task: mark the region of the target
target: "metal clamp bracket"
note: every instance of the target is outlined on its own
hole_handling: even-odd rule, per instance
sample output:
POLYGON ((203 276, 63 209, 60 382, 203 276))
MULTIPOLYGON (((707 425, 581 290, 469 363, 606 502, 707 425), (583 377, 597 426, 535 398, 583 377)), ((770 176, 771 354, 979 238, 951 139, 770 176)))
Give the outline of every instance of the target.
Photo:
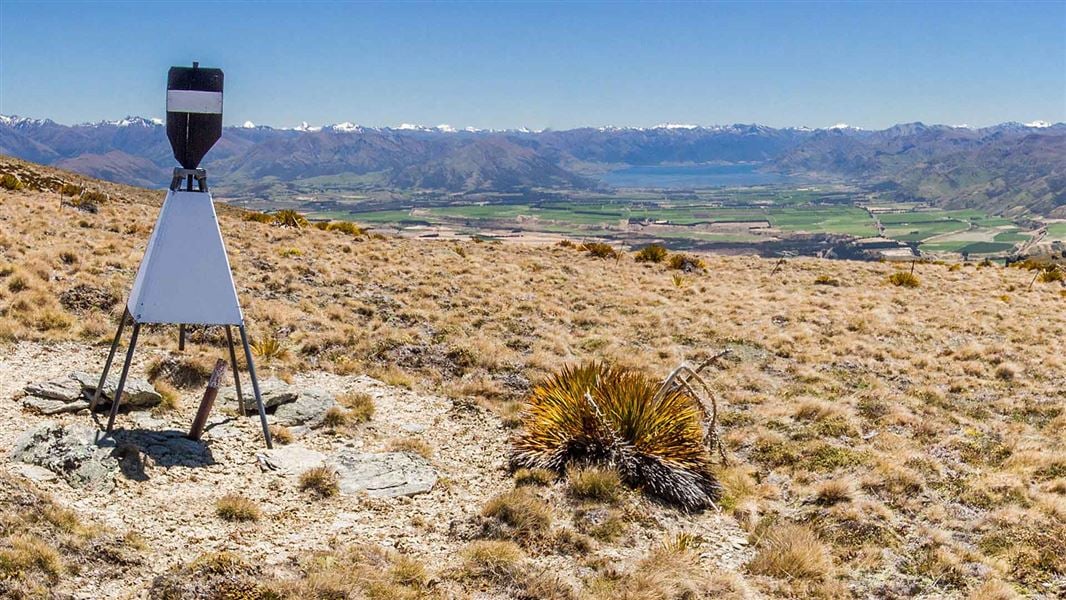
POLYGON ((172 180, 169 189, 173 191, 178 191, 181 187, 183 180, 187 182, 185 191, 193 191, 208 192, 206 170, 201 168, 195 169, 174 168, 172 180), (198 190, 193 190, 193 181, 197 181, 198 190))

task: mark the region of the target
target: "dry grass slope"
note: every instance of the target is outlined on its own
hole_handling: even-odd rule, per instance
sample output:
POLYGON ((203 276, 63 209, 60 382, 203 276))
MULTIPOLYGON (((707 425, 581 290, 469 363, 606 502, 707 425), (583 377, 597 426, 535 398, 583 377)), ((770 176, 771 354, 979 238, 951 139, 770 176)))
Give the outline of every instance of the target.
MULTIPOLYGON (((483 243, 447 243, 366 237, 308 227, 281 227, 241 219, 241 212, 220 207, 221 224, 254 340, 276 339, 285 352, 262 359, 278 375, 311 369, 371 374, 397 384, 475 400, 514 419, 515 402, 561 365, 602 359, 660 379, 681 360, 698 362, 727 347, 734 351, 709 380, 719 399, 729 466, 717 472, 724 488, 722 504, 749 532, 759 555, 739 583, 770 595, 1009 597, 1010 593, 1050 597, 1064 594, 1066 522, 1066 298, 1062 281, 1011 268, 920 264, 914 269, 921 286, 893 285, 894 265, 793 259, 771 275, 775 263, 747 257, 700 256, 705 272, 689 262, 680 286, 666 263, 637 262, 629 255, 606 261, 565 246, 537 247, 483 243), (795 547, 822 548, 811 565, 792 564, 795 547)), ((18 167, 108 194, 95 213, 62 205, 59 191, 0 190, 0 345, 21 340, 79 340, 105 348, 157 212, 160 193, 103 184, 2 159, 3 169, 18 167)), ((574 593, 619 598, 619 586, 655 590, 656 557, 649 562, 618 573, 590 558, 587 580, 575 581, 574 593)), ((37 581, 46 581, 55 562, 16 531, 3 529, 3 550, 28 556, 37 581)), ((560 482, 524 473, 524 481, 542 484, 552 523, 578 522, 560 482)), ((637 520, 627 516, 587 523, 599 544, 625 544, 637 520)), ((190 332, 192 351, 218 352, 225 338, 211 328, 190 332)), ((532 545, 519 565, 559 565, 551 547, 532 545)), ((146 345, 173 348, 174 332, 150 327, 143 334, 146 345)), ((373 413, 359 400, 346 407, 357 421, 373 413)), ((682 577, 702 594, 720 584, 682 577)), ((219 561, 195 567, 209 573, 219 561)))

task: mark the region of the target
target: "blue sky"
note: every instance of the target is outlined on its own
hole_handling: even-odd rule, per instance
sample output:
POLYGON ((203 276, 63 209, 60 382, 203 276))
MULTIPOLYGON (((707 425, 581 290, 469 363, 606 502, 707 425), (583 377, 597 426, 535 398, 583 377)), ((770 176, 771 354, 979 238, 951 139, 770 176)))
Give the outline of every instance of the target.
POLYGON ((981 126, 1004 121, 1066 121, 1066 1, 1029 3, 628 3, 434 4, 191 2, 24 2, 0 0, 0 113, 49 118, 66 123, 113 119, 128 115, 163 116, 166 68, 197 61, 226 71, 225 121, 291 126, 303 121, 316 125, 349 121, 374 127, 410 123, 497 128, 521 127, 561 129, 587 125, 649 126, 665 122, 705 124, 756 122, 774 126, 827 126, 841 122, 873 129, 910 121, 981 126))

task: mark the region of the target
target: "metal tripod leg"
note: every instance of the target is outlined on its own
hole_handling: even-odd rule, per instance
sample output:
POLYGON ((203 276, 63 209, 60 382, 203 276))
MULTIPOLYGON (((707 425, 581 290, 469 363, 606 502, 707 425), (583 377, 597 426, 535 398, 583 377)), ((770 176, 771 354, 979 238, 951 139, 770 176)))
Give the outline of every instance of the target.
POLYGON ((139 333, 141 324, 135 322, 133 328, 130 342, 125 359, 118 385, 113 396, 111 408, 106 430, 107 434, 111 433, 113 428, 131 363, 139 333))
POLYGON ((115 355, 118 347, 128 314, 128 310, 124 310, 122 315, 102 373, 89 407, 90 414, 95 410, 100 398, 115 355))
POLYGON ((263 432, 266 443, 268 449, 272 449, 272 441, 266 416, 265 408, 261 396, 256 374, 250 346, 249 345, 245 328, 242 322, 238 327, 248 366, 249 374, 252 383, 253 391, 257 405, 263 432))
POLYGON ((242 393, 234 342, 232 336, 230 325, 225 325, 225 331, 227 340, 232 371, 239 409, 243 417, 247 412, 242 393))

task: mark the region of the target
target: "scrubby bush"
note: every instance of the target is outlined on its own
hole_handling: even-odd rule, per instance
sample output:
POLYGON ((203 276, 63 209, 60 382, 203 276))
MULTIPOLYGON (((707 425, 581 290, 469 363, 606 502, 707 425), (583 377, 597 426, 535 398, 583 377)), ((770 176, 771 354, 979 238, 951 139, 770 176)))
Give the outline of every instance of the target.
POLYGON ((508 582, 516 579, 519 573, 521 564, 525 557, 521 549, 512 541, 479 540, 471 543, 462 552, 462 572, 466 577, 485 578, 499 582, 508 582))
POLYGON ((1054 265, 1051 265, 1043 270, 1038 277, 1039 281, 1043 283, 1062 282, 1066 279, 1066 273, 1061 269, 1054 265))
POLYGON ((10 191, 17 191, 22 189, 25 187, 21 180, 16 176, 12 174, 4 174, 0 176, 0 187, 10 191))
POLYGON ((330 497, 339 494, 339 486, 338 475, 333 469, 323 466, 308 469, 299 476, 299 489, 302 491, 309 491, 320 497, 330 497))
POLYGON ((324 231, 334 231, 343 233, 354 236, 362 236, 365 232, 363 229, 354 223, 347 221, 321 221, 315 223, 315 227, 324 231))
POLYGON ((541 469, 535 468, 531 469, 525 468, 521 468, 515 471, 514 476, 515 485, 520 486, 524 485, 547 486, 554 482, 557 477, 555 472, 545 469, 541 469))
POLYGON ((238 494, 229 493, 223 496, 217 500, 215 506, 217 515, 224 520, 240 522, 258 521, 261 517, 261 512, 258 506, 252 501, 238 494))
POLYGON ((642 262, 661 263, 666 259, 668 252, 666 248, 659 244, 651 244, 644 247, 636 253, 635 258, 636 262, 642 262))
POLYGON ((832 570, 832 561, 827 548, 809 528, 801 525, 786 524, 772 528, 758 543, 759 550, 755 557, 748 565, 748 570, 752 573, 785 579, 818 580, 826 578, 832 570))
POLYGON ((523 487, 500 494, 492 498, 482 509, 483 516, 495 519, 509 527, 508 537, 524 542, 545 538, 549 533, 552 522, 552 512, 550 506, 531 492, 529 488, 523 487))
POLYGON ((368 394, 361 392, 352 392, 338 397, 337 401, 343 406, 348 409, 348 413, 350 421, 356 423, 364 423, 370 420, 374 414, 375 408, 373 397, 368 394))
POLYGON ((294 210, 289 209, 285 209, 276 212, 273 216, 273 223, 282 227, 298 228, 307 227, 309 223, 305 216, 294 210))
POLYGON ((295 439, 290 429, 284 426, 275 424, 270 426, 269 430, 273 441, 282 445, 288 445, 295 439))
POLYGON ((621 491, 621 480, 616 470, 592 467, 588 468, 572 468, 568 470, 568 490, 571 495, 579 499, 606 502, 614 502, 619 498, 621 491))
POLYGON ((271 224, 275 222, 275 216, 270 214, 256 211, 248 211, 242 217, 244 221, 271 224))
POLYGON ((587 242, 582 245, 581 249, 587 252, 592 256, 596 258, 606 259, 611 258, 619 258, 621 255, 614 247, 609 244, 601 242, 587 242))
POLYGON ((595 362, 576 367, 568 367, 532 390, 523 431, 515 438, 512 459, 514 467, 543 468, 562 473, 572 464, 598 463, 616 468, 624 481, 651 494, 690 509, 710 507, 720 494, 720 487, 711 470, 711 457, 704 443, 703 413, 697 400, 677 389, 660 392, 660 384, 640 373, 595 362))
POLYGON ((75 206, 99 205, 108 201, 108 195, 102 192, 90 190, 85 190, 80 194, 75 202, 75 206))
POLYGON ((387 449, 394 452, 406 452, 416 454, 430 460, 433 454, 432 448, 428 443, 423 440, 418 438, 409 437, 407 438, 400 438, 391 440, 388 444, 387 449))
POLYGON ((69 183, 63 183, 59 191, 62 196, 72 197, 80 195, 83 191, 82 187, 75 184, 69 183))
POLYGON ((920 284, 919 278, 910 272, 898 271, 889 276, 889 282, 898 287, 917 288, 920 284))
POLYGON ((668 262, 669 268, 689 272, 703 271, 707 268, 705 262, 700 258, 683 254, 677 253, 670 256, 668 262))
POLYGON ((837 287, 840 285, 840 281, 827 275, 819 275, 814 281, 814 285, 825 285, 830 286, 837 287))

